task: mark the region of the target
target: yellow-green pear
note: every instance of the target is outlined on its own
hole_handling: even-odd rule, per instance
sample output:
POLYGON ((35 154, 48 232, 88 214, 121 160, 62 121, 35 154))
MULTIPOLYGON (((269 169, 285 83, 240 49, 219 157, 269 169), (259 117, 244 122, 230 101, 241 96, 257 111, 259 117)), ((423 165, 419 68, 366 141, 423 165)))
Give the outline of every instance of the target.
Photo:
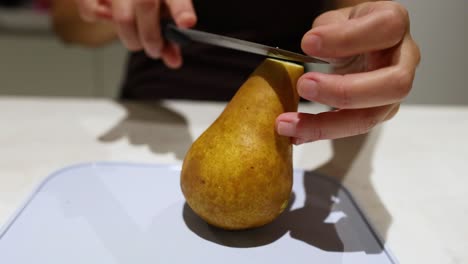
POLYGON ((185 157, 181 173, 181 188, 188 204, 192 210, 209 224, 225 229, 236 230, 258 227, 273 221, 287 206, 291 194, 293 169, 292 164, 292 147, 290 138, 278 135, 275 129, 275 120, 281 113, 297 111, 299 99, 296 89, 297 79, 305 72, 301 65, 267 58, 252 73, 227 105, 222 113, 215 121, 192 145, 185 157))

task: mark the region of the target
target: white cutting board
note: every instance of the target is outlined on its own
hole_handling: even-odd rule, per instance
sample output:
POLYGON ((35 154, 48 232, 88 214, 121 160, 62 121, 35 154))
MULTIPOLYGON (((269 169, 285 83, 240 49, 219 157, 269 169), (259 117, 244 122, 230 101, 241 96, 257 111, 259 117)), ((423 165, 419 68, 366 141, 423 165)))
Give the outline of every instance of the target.
POLYGON ((328 178, 317 174, 296 170, 294 177, 294 198, 290 208, 271 224, 255 230, 238 232, 223 231, 207 225, 186 206, 179 185, 180 166, 113 163, 94 163, 68 167, 53 174, 42 183, 12 219, 0 229, 0 263, 28 264, 33 263, 56 264, 77 264, 88 263, 111 264, 136 263, 140 264, 171 263, 256 263, 397 263, 381 243, 357 206, 345 189, 328 178))

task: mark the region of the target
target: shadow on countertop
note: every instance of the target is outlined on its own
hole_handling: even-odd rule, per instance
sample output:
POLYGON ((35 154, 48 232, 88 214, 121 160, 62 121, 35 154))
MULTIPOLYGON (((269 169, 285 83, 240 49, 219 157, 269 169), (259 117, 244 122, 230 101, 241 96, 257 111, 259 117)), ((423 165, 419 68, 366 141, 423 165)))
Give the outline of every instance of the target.
MULTIPOLYGON (((236 232, 220 230, 205 223, 185 204, 183 211, 184 222, 190 230, 201 238, 223 246, 244 248, 261 246, 273 243, 286 235, 311 246, 330 252, 357 252, 362 251, 368 254, 377 254, 383 251, 388 229, 392 221, 391 216, 380 199, 372 184, 371 177, 373 157, 381 131, 379 127, 368 134, 331 141, 333 153, 332 158, 319 167, 305 173, 301 179, 305 197, 298 197, 293 192, 289 206, 273 223, 257 229, 236 232), (346 230, 352 229, 363 216, 359 213, 349 211, 355 200, 374 228, 367 238, 354 241, 346 230), (352 191, 354 200, 349 199, 349 194, 343 185, 352 191)), ((126 110, 126 116, 111 129, 98 139, 103 142, 113 142, 126 137, 132 145, 147 145, 153 153, 163 154, 173 152, 178 160, 183 160, 186 152, 193 141, 188 130, 187 122, 182 115, 166 107, 159 102, 118 102, 126 110)), ((362 232, 370 228, 361 224, 362 232)), ((364 219, 364 225, 369 224, 364 219)))
POLYGON ((132 102, 129 101, 125 102, 116 102, 126 111, 126 116, 107 132, 99 137, 99 141, 104 142, 114 142, 126 137, 131 145, 147 145, 151 151, 158 154, 174 153, 178 160, 183 160, 186 152, 192 143, 192 138, 189 132, 187 122, 182 115, 164 106, 158 101, 144 101, 132 102))

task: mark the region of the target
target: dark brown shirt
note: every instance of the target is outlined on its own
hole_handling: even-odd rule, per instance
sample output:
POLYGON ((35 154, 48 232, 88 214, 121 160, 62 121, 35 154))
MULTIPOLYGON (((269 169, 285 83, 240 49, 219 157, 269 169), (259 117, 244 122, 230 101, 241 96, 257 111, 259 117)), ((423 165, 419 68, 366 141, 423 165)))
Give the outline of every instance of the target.
MULTIPOLYGON (((162 61, 149 58, 142 52, 133 53, 129 55, 125 78, 123 82, 121 99, 162 99, 160 98, 211 100, 229 100, 240 86, 264 58, 256 55, 202 44, 194 44, 182 49, 184 65, 179 69, 173 70, 165 67, 162 61)), ((309 30, 315 17, 322 11, 322 1, 306 0, 238 0, 234 1, 224 0, 193 0, 198 19, 197 28, 204 31, 216 33, 256 42, 297 52, 301 52, 300 44, 303 34, 309 30)))

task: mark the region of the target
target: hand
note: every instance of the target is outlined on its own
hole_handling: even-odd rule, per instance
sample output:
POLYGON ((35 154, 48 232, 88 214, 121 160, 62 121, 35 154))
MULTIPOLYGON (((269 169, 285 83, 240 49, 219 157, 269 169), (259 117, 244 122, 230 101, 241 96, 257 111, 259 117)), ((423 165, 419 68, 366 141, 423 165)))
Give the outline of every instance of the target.
POLYGON ((359 4, 353 7, 327 12, 316 19, 311 30, 305 34, 302 40, 302 48, 306 54, 323 58, 331 63, 334 70, 332 74, 313 72, 305 73, 299 80, 297 86, 299 95, 304 98, 331 106, 338 109, 317 114, 301 113, 284 113, 277 118, 277 130, 279 134, 291 137, 294 144, 299 144, 324 139, 334 139, 366 133, 376 125, 390 119, 397 113, 400 103, 410 92, 420 56, 419 49, 409 33, 409 17, 405 8, 396 2, 386 1, 359 4))
POLYGON ((186 28, 194 26, 197 18, 191 0, 75 0, 79 8, 80 14, 83 19, 88 22, 92 22, 103 19, 112 21, 121 40, 128 49, 134 51, 144 50, 151 58, 161 58, 168 67, 175 68, 181 67, 182 59, 180 49, 176 44, 164 42, 161 36, 160 21, 162 17, 171 16, 172 18, 179 27, 186 28))

